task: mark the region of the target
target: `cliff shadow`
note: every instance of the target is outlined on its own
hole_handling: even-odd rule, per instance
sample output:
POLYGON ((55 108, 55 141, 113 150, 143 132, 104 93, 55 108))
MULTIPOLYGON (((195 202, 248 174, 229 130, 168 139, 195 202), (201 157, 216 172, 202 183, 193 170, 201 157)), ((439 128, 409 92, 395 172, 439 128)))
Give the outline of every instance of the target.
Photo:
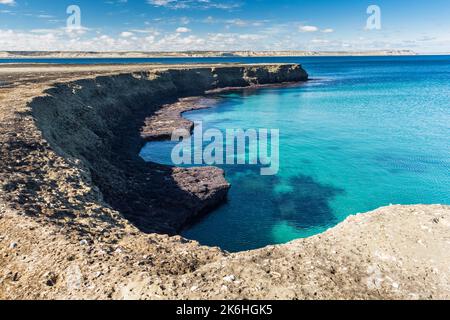
MULTIPOLYGON (((197 170, 193 169, 177 169, 172 167, 146 162, 138 155, 145 142, 140 133, 146 118, 152 117, 163 105, 178 101, 179 93, 167 79, 155 80, 131 95, 121 92, 116 96, 108 98, 108 91, 117 90, 117 81, 127 82, 127 86, 143 85, 136 76, 120 75, 116 78, 104 77, 57 85, 46 91, 44 96, 35 98, 29 105, 32 116, 46 141, 28 148, 40 149, 41 156, 35 157, 34 164, 41 160, 39 165, 31 164, 32 170, 25 168, 23 174, 28 182, 24 183, 23 177, 11 178, 5 190, 18 192, 18 202, 30 204, 26 214, 38 216, 44 214, 57 220, 63 216, 75 218, 86 216, 85 209, 87 203, 104 201, 110 208, 119 212, 141 231, 148 233, 159 233, 176 234, 188 220, 195 216, 203 214, 220 204, 226 197, 228 186, 216 182, 223 178, 221 171, 213 168, 197 170), (56 177, 51 182, 48 176, 55 176, 57 170, 63 170, 54 165, 55 159, 42 155, 51 153, 51 149, 65 159, 64 170, 74 165, 79 169, 71 172, 72 177, 56 177), (38 204, 36 200, 44 195, 49 200, 38 204), (45 191, 47 188, 59 189, 57 194, 45 191), (207 181, 206 185, 199 182, 207 181)), ((11 146, 25 152, 27 142, 21 142, 16 138, 11 146)), ((98 213, 95 218, 109 222, 110 218, 98 213)), ((16 166, 16 173, 21 169, 16 166)))

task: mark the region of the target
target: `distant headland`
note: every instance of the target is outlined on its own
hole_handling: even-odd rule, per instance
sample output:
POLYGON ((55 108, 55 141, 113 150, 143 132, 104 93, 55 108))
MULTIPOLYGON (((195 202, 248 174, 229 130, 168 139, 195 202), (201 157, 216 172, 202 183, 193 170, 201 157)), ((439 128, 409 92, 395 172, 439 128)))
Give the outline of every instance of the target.
POLYGON ((88 51, 0 51, 0 58, 18 58, 16 59, 25 58, 158 58, 171 57, 175 58, 179 57, 183 58, 190 57, 196 58, 209 57, 274 57, 313 56, 397 56, 418 55, 414 51, 408 50, 378 50, 374 51, 190 51, 168 52, 153 52, 131 51, 90 52, 88 51))

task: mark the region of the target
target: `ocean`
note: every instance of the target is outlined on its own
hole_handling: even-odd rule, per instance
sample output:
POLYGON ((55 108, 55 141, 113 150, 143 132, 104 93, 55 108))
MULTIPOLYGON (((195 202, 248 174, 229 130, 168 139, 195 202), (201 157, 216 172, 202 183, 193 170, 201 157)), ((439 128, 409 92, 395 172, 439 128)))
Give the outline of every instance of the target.
MULTIPOLYGON (((253 249, 319 234, 336 225, 350 215, 370 211, 382 206, 394 204, 450 204, 450 56, 415 56, 411 57, 321 57, 260 59, 264 62, 300 62, 310 75, 312 81, 295 87, 248 90, 220 94, 220 100, 213 108, 188 112, 183 115, 193 121, 202 121, 204 129, 215 128, 224 131, 229 128, 278 128, 280 132, 280 172, 274 176, 261 176, 258 167, 248 165, 232 166, 221 166, 225 171, 227 180, 232 184, 228 202, 184 231, 182 235, 206 245, 220 247, 231 252, 253 249)), ((170 154, 174 144, 170 142, 147 143, 141 154, 147 160, 170 164, 170 154)))

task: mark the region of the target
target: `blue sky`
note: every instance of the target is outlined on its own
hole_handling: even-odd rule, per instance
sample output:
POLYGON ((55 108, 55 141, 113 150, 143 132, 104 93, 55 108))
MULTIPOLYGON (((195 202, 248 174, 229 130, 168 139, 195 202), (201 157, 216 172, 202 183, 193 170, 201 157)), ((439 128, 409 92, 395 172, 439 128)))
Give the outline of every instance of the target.
POLYGON ((329 0, 271 0, 90 0, 0 0, 0 50, 91 50, 95 51, 120 50, 168 51, 175 50, 343 50, 347 51, 389 49, 410 49, 421 53, 450 52, 450 1, 446 0, 347 0, 343 1, 329 0), (369 16, 366 11, 369 5, 377 5, 381 10, 381 30, 368 30, 365 25, 369 16), (66 8, 71 5, 78 5, 81 11, 81 28, 68 30, 66 8))

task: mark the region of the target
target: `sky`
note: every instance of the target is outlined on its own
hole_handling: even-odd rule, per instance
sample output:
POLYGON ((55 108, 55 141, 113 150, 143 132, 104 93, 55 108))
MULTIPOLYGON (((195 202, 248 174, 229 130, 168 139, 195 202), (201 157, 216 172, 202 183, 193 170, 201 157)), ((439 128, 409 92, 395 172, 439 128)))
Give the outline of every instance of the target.
POLYGON ((244 50, 303 50, 326 51, 360 51, 393 49, 400 50, 411 50, 421 53, 450 53, 450 0, 444 0, 290 0, 89 0, 0 0, 0 50, 71 50, 94 51, 166 51, 211 50, 227 51, 244 50), (367 10, 370 5, 376 5, 380 13, 367 10))

